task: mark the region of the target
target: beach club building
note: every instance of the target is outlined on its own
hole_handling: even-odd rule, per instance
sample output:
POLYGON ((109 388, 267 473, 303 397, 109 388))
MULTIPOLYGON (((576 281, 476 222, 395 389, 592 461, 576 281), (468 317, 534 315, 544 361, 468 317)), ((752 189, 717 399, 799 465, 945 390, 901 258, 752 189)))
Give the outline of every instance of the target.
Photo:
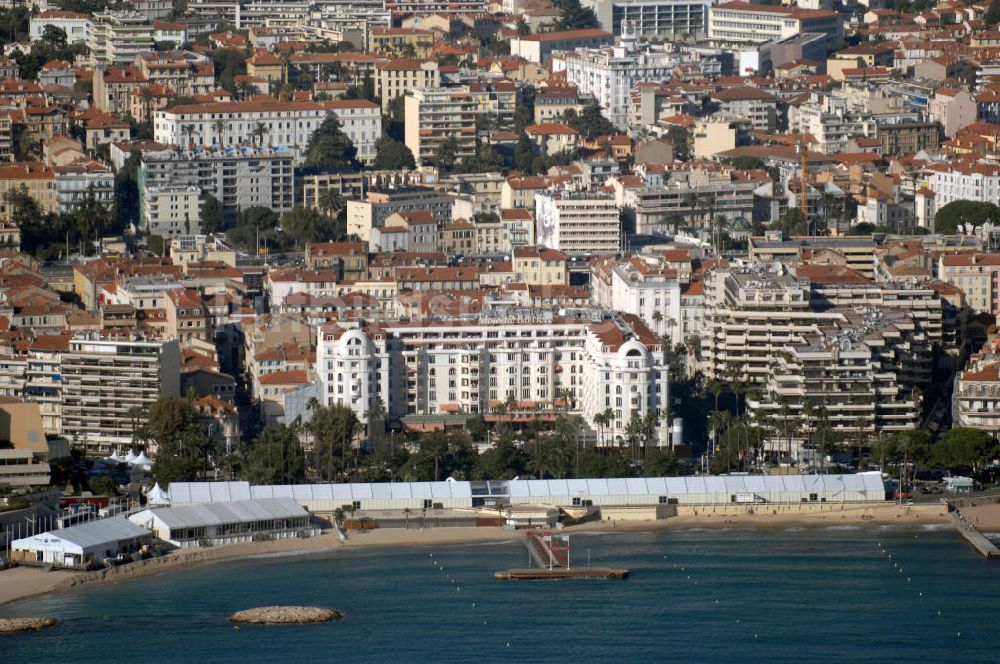
POLYGON ((11 545, 11 559, 19 563, 33 565, 50 565, 61 568, 84 569, 101 566, 106 558, 115 558, 120 554, 132 554, 152 543, 152 533, 147 529, 133 523, 123 517, 112 517, 57 530, 40 533, 26 538, 14 540, 11 545))
POLYGON ((205 545, 218 545, 269 539, 283 539, 315 535, 319 530, 310 527, 310 515, 298 502, 289 498, 280 497, 255 500, 236 500, 179 505, 144 510, 128 517, 131 522, 151 531, 159 539, 181 548, 187 548, 205 545))
POLYGON ((236 500, 286 498, 314 513, 328 514, 346 508, 356 511, 496 508, 500 505, 550 505, 560 507, 634 508, 662 505, 726 505, 744 501, 751 495, 770 504, 845 503, 884 501, 887 493, 879 472, 839 475, 715 476, 549 480, 466 481, 280 485, 251 485, 247 482, 176 482, 169 485, 172 505, 215 503, 236 500))

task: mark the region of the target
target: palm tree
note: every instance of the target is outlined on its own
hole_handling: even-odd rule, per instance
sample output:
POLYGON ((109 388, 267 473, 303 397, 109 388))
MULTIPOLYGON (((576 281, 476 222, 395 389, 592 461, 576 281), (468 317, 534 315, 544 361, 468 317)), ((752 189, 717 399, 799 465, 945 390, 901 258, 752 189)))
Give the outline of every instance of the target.
POLYGON ((182 131, 188 138, 188 143, 189 149, 193 149, 194 145, 194 140, 193 138, 196 131, 195 125, 191 124, 186 124, 182 126, 182 131))
POLYGON ((213 122, 213 127, 215 132, 215 136, 218 143, 221 147, 223 144, 223 133, 225 129, 227 124, 225 120, 220 119, 213 122))
POLYGON ((344 202, 341 194, 331 187, 323 191, 319 196, 317 202, 319 206, 329 217, 334 218, 338 215, 340 211, 344 206, 344 202))
POLYGON ((257 146, 259 141, 260 145, 263 145, 264 138, 270 131, 268 127, 259 121, 255 126, 251 133, 254 138, 254 145, 257 146))
POLYGON ((603 443, 603 435, 604 429, 608 423, 608 419, 605 414, 606 411, 594 414, 592 418, 594 425, 598 427, 598 433, 600 441, 603 443))
POLYGON ((368 408, 365 413, 365 417, 368 425, 368 434, 370 438, 376 438, 376 431, 374 423, 378 422, 382 424, 382 431, 378 433, 380 438, 385 428, 384 422, 387 412, 384 403, 380 397, 376 397, 376 399, 368 408))

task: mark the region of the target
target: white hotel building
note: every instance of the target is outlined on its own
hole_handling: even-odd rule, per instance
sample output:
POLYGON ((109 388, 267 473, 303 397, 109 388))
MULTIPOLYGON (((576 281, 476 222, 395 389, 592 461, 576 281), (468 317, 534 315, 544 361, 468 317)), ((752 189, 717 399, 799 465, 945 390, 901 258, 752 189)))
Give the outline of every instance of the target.
MULTIPOLYGON (((391 421, 409 415, 431 415, 441 413, 487 413, 512 397, 525 409, 559 410, 564 389, 573 393, 568 408, 592 423, 594 415, 611 407, 615 417, 610 440, 623 440, 625 428, 634 413, 641 417, 652 410, 660 411, 668 405, 668 366, 666 352, 659 338, 634 316, 624 315, 609 319, 555 317, 549 312, 526 312, 520 318, 514 310, 463 320, 402 322, 362 326, 333 324, 321 327, 318 335, 317 368, 321 404, 347 404, 363 421, 370 406, 381 400, 391 421)), ((658 429, 657 444, 666 445, 670 434, 666 422, 658 429)))
POLYGON ((245 144, 259 144, 290 151, 297 158, 301 157, 313 134, 330 114, 337 117, 343 130, 358 150, 358 159, 369 162, 375 158, 375 144, 381 135, 381 116, 378 106, 365 100, 348 100, 325 102, 280 101, 271 99, 184 105, 156 112, 154 122, 154 137, 157 142, 181 146, 201 145, 234 146, 245 144), (258 126, 265 132, 261 137, 258 126))

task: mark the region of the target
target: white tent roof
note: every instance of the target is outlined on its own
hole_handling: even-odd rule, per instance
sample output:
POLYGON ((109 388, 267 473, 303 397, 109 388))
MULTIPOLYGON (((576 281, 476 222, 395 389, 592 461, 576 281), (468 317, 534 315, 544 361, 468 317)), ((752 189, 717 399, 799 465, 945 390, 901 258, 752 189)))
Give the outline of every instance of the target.
POLYGON ((770 494, 796 494, 823 493, 835 496, 851 492, 867 494, 869 499, 883 499, 884 486, 879 472, 841 475, 707 476, 549 480, 467 481, 278 485, 251 485, 245 481, 223 482, 174 482, 169 486, 173 505, 208 503, 286 497, 300 502, 402 499, 470 499, 485 496, 503 498, 543 499, 550 497, 605 496, 642 496, 729 495, 739 493, 770 494))
POLYGON ((135 522, 140 523, 147 522, 151 517, 160 521, 173 530, 179 528, 194 528, 208 526, 239 523, 246 523, 264 520, 301 517, 309 514, 294 500, 287 497, 274 499, 222 502, 176 506, 144 511, 129 517, 135 522))
POLYGON ((147 504, 153 506, 163 506, 171 504, 171 498, 169 492, 163 490, 158 483, 155 483, 153 487, 146 493, 147 504))
POLYGON ((17 540, 12 543, 13 548, 27 549, 36 548, 40 545, 44 545, 48 548, 53 548, 53 544, 64 542, 84 550, 99 548, 103 548, 106 544, 135 538, 150 535, 148 530, 122 517, 102 519, 17 540))
POLYGON ((125 462, 131 464, 135 461, 136 457, 133 449, 129 449, 128 453, 124 459, 125 462))
POLYGON ((114 450, 111 455, 107 458, 107 460, 115 462, 121 462, 122 458, 118 455, 118 451, 114 450))
POLYGON ((140 451, 140 454, 136 456, 134 460, 132 461, 132 465, 147 466, 152 466, 155 462, 151 458, 146 455, 144 451, 140 451))

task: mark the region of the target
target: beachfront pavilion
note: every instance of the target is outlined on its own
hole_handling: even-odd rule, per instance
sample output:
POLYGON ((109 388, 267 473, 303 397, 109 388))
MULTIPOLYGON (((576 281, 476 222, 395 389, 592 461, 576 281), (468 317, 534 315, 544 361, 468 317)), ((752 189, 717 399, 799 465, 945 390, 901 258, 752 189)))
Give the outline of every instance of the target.
POLYGON ((53 531, 49 531, 13 541, 11 547, 11 556, 13 560, 22 564, 37 565, 51 565, 55 567, 75 569, 86 569, 100 565, 107 558, 115 558, 119 555, 135 553, 152 542, 152 533, 147 529, 133 523, 121 516, 94 521, 53 531))
POLYGON ((724 505, 740 502, 750 495, 772 504, 884 502, 886 494, 880 472, 841 475, 715 476, 557 480, 467 481, 285 485, 251 485, 247 482, 176 482, 169 485, 172 505, 208 503, 224 501, 286 497, 316 513, 331 513, 337 509, 370 510, 410 510, 491 508, 503 505, 526 505, 587 506, 611 508, 648 507, 663 504, 690 505, 724 505))
POLYGON ((244 542, 262 539, 284 539, 314 534, 318 530, 310 527, 310 515, 296 500, 280 498, 270 498, 214 502, 171 506, 144 510, 128 517, 132 523, 140 525, 154 533, 157 538, 183 548, 244 542))

